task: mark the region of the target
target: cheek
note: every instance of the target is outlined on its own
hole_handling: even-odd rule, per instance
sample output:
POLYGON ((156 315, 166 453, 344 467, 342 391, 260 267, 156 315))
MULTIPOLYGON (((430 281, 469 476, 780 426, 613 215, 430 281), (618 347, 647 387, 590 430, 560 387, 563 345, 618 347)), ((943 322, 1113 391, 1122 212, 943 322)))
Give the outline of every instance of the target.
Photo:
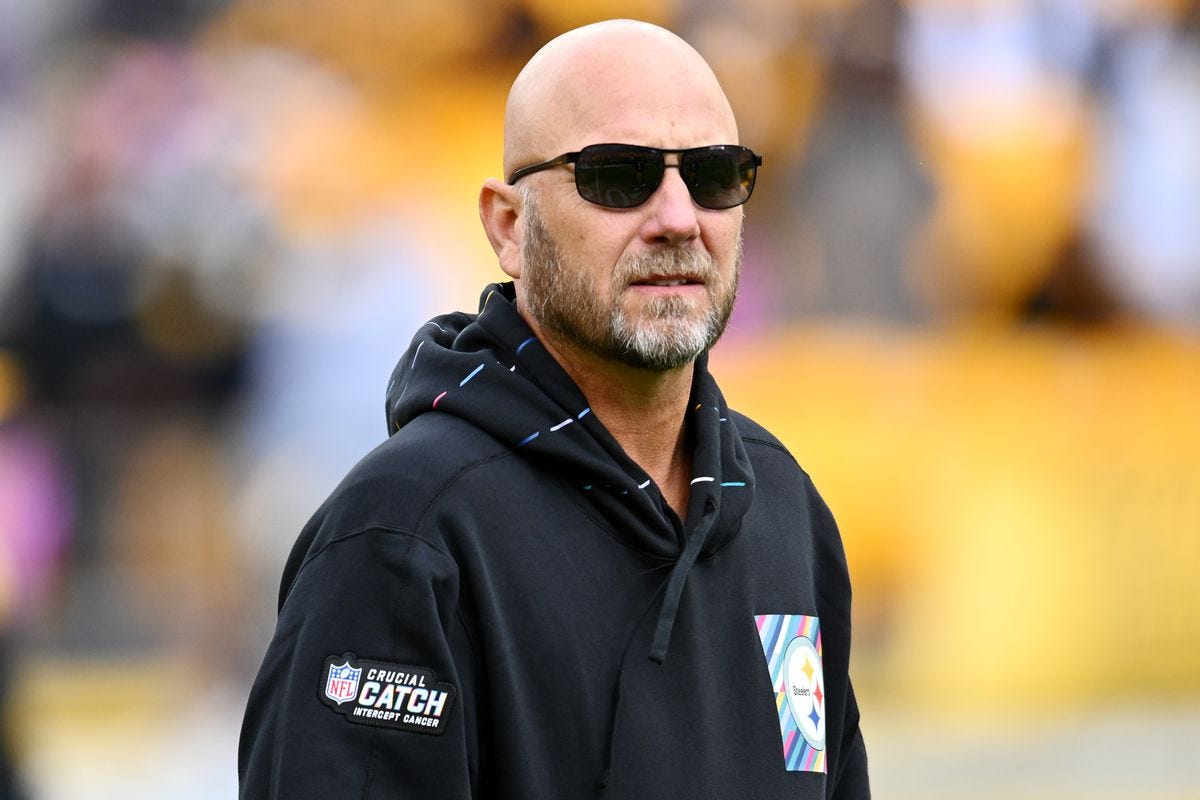
POLYGON ((573 265, 587 276, 588 280, 596 284, 598 291, 607 291, 617 271, 617 265, 624 254, 630 250, 630 244, 633 239, 625 232, 599 221, 589 226, 585 225, 575 229, 570 233, 564 243, 570 252, 573 265))
POLYGON ((730 273, 734 271, 737 258, 738 242, 740 236, 742 215, 720 220, 708 228, 704 237, 705 245, 711 255, 716 259, 723 272, 730 273))

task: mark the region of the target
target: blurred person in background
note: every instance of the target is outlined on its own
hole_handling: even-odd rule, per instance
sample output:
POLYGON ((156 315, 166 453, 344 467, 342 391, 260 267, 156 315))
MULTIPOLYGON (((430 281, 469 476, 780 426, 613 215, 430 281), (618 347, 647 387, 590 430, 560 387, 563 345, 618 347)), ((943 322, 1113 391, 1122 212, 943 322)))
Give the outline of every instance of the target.
POLYGON ((530 60, 510 91, 505 122, 505 182, 489 178, 480 194, 480 218, 510 282, 485 288, 478 313, 442 315, 421 328, 393 375, 387 398, 390 439, 359 463, 304 529, 284 569, 277 627, 248 701, 238 755, 242 797, 394 796, 435 797, 869 797, 865 752, 850 675, 850 585, 837 526, 808 478, 776 438, 727 406, 707 367, 707 352, 723 331, 737 290, 743 214, 762 158, 738 143, 733 113, 708 64, 681 38, 644 22, 616 21, 580 28, 555 39, 530 60))
MULTIPOLYGON (((16 653, 30 623, 43 609, 59 576, 72 514, 70 488, 55 438, 44 426, 19 410, 13 396, 20 380, 0 352, 0 712, 9 715, 16 653)), ((0 728, 0 800, 14 800, 27 796, 13 756, 22 743, 18 731, 8 724, 0 728)))

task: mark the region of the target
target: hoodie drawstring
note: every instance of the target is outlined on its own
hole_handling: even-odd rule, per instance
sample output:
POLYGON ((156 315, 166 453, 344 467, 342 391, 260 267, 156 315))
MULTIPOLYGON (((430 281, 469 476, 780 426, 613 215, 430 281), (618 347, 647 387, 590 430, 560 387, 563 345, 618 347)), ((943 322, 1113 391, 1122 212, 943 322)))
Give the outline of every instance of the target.
POLYGON ((708 533, 712 526, 712 514, 715 509, 715 503, 709 498, 705 500, 704 513, 705 518, 689 538, 680 559, 676 563, 669 577, 649 657, 651 661, 661 665, 665 660, 674 623, 686 579, 708 538, 708 533))
POLYGON ((620 656, 617 675, 613 692, 609 738, 606 749, 604 768, 598 780, 598 788, 606 788, 611 780, 612 768, 622 695, 622 686, 627 657, 632 641, 648 615, 655 605, 667 584, 665 581, 659 588, 631 630, 627 637, 620 656))
POLYGON ((712 526, 715 503, 711 498, 705 500, 704 511, 705 518, 689 537, 683 552, 668 576, 634 626, 627 638, 621 654, 613 695, 611 725, 605 760, 605 767, 598 780, 598 788, 606 788, 612 780, 612 768, 622 695, 622 685, 628 651, 634 637, 661 594, 663 599, 649 656, 650 660, 659 665, 665 661, 673 627, 686 579, 708 538, 708 533, 712 526))

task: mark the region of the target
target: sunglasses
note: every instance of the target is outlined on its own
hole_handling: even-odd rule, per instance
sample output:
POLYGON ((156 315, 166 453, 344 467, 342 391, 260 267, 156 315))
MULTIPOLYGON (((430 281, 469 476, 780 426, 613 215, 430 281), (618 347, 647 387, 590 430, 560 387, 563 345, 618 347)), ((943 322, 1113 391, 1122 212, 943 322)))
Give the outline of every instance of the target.
POLYGON ((748 148, 735 145, 715 145, 686 149, 664 149, 638 145, 605 143, 586 146, 579 151, 566 153, 555 158, 516 169, 506 181, 510 186, 531 173, 573 163, 577 191, 583 199, 606 208, 622 209, 636 207, 646 202, 658 188, 668 167, 676 167, 695 203, 703 208, 716 210, 736 207, 746 202, 753 191, 758 166, 762 165, 762 157, 748 148), (666 164, 667 154, 678 154, 678 164, 666 164))

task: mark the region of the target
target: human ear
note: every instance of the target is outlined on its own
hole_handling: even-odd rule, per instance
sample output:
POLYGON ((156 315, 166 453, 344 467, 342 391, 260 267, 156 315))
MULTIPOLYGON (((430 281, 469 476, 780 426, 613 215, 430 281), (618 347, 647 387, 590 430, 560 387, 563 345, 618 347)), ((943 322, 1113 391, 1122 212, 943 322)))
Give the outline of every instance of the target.
POLYGON ((478 201, 480 218, 486 235, 498 258, 501 269, 513 280, 521 278, 521 237, 519 223, 522 210, 520 194, 516 188, 495 178, 488 178, 481 188, 478 201))

